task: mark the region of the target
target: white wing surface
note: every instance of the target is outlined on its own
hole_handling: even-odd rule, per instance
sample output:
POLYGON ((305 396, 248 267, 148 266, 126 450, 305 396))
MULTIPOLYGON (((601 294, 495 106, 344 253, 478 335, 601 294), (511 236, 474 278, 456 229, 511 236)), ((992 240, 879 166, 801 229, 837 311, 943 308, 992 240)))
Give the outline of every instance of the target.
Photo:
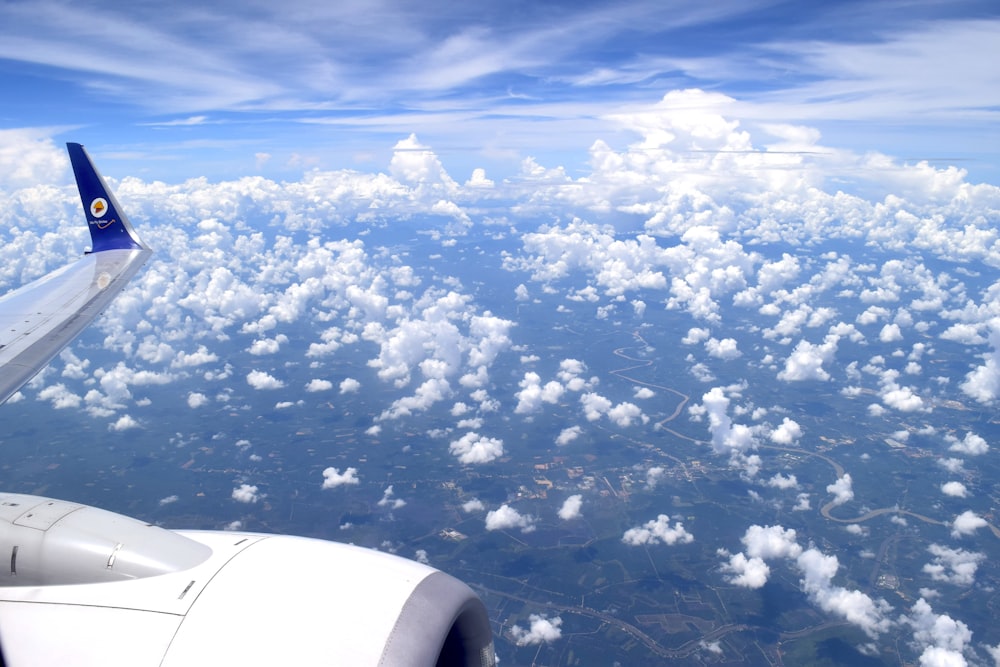
POLYGON ((120 212, 117 202, 80 144, 69 144, 68 148, 92 238, 93 250, 77 261, 14 291, 0 298, 0 403, 5 401, 42 368, 101 313, 144 263, 151 253, 140 241, 126 218, 120 212))

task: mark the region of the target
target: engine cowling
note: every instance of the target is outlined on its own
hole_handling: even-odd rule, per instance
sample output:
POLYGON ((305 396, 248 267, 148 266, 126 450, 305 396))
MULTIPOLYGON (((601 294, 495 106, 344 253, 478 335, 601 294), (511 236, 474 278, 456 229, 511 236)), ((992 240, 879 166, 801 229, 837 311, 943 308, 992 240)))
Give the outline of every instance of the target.
POLYGON ((483 603, 467 585, 444 573, 414 561, 360 547, 314 539, 222 531, 169 531, 95 508, 40 497, 0 495, 0 553, 8 553, 16 546, 41 544, 40 568, 26 566, 36 547, 18 549, 17 570, 0 589, 0 640, 6 664, 143 665, 421 665, 471 665, 489 667, 495 664, 490 621, 483 603), (26 541, 26 530, 43 533, 40 540, 26 541), (136 543, 146 536, 154 536, 148 543, 136 543))

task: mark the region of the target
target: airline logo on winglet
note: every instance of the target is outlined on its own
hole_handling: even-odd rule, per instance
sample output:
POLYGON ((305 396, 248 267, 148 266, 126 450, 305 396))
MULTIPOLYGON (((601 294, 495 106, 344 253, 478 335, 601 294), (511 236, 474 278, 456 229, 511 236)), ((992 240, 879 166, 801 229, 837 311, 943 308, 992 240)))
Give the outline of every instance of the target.
POLYGON ((90 205, 90 213, 96 218, 100 218, 104 216, 108 209, 108 202, 103 198, 95 198, 90 205))

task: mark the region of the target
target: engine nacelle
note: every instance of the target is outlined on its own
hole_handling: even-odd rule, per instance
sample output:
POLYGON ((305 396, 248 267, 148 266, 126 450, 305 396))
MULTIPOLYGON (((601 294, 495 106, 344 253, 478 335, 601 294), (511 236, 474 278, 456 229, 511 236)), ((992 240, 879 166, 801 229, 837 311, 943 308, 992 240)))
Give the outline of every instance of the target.
POLYGON ((33 664, 114 665, 333 665, 471 665, 489 667, 495 664, 491 625, 484 605, 469 587, 449 575, 416 562, 369 549, 314 539, 224 531, 168 531, 96 508, 31 496, 0 495, 0 550, 18 547, 14 572, 0 588, 0 644, 7 665, 33 664))
POLYGON ((122 515, 75 503, 21 494, 0 494, 0 557, 9 555, 9 568, 0 569, 0 585, 19 586, 78 584, 134 579, 187 569, 205 560, 212 553, 209 548, 181 535, 122 515))

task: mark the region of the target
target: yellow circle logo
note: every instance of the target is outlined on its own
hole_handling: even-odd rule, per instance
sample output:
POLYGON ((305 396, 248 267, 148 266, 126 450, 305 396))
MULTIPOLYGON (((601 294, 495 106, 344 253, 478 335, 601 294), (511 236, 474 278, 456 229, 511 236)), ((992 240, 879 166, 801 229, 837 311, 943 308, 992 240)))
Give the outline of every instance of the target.
POLYGON ((104 216, 108 209, 108 202, 103 198, 95 198, 90 205, 90 213, 96 218, 100 218, 104 216))

